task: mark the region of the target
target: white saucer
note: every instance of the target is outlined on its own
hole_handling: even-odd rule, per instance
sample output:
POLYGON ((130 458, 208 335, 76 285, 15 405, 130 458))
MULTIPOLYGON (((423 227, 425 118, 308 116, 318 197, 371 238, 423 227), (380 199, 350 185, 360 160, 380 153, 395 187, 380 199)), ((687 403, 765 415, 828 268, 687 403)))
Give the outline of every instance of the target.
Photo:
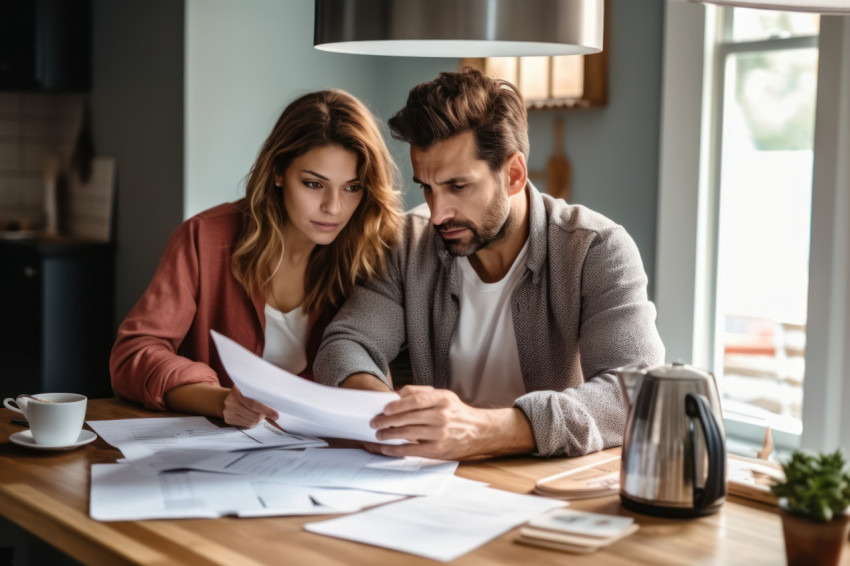
POLYGON ((76 442, 68 445, 56 446, 51 446, 39 445, 34 441, 31 430, 27 430, 11 434, 9 440, 14 443, 24 447, 41 450, 56 451, 71 450, 89 443, 95 440, 97 436, 94 432, 87 430, 82 430, 76 442))

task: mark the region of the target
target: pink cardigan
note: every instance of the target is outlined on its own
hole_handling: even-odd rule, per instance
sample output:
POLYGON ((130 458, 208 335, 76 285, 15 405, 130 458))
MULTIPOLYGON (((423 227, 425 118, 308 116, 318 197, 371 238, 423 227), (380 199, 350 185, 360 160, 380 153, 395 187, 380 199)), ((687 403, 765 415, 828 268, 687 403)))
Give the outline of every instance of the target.
MULTIPOLYGON (((170 238, 149 286, 119 328, 110 359, 111 382, 115 393, 127 399, 143 403, 149 409, 164 410, 163 394, 176 387, 194 383, 210 383, 230 387, 232 383, 222 366, 210 336, 210 328, 218 331, 258 355, 262 355, 265 341, 265 298, 261 295, 249 295, 231 273, 231 255, 241 222, 243 201, 218 205, 180 224, 170 238)), ((301 375, 312 380, 312 365, 324 330, 335 312, 325 312, 312 319, 307 348, 308 367, 301 375)))

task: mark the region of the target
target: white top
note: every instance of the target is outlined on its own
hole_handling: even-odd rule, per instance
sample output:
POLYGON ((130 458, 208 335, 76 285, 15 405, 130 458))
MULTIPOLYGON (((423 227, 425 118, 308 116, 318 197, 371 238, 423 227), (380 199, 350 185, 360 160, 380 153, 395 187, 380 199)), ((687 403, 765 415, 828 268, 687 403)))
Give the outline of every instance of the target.
POLYGON ((265 309, 266 324, 265 329, 265 345, 263 353, 263 358, 273 364, 296 375, 304 371, 307 367, 306 350, 308 338, 308 316, 303 313, 300 306, 286 313, 281 312, 267 303, 265 309))
POLYGON ((503 279, 494 283, 484 283, 464 256, 457 259, 462 276, 458 324, 453 335, 450 350, 450 373, 449 388, 468 404, 479 407, 510 407, 517 398, 526 393, 522 378, 511 310, 511 294, 524 273, 528 249, 528 240, 503 279))

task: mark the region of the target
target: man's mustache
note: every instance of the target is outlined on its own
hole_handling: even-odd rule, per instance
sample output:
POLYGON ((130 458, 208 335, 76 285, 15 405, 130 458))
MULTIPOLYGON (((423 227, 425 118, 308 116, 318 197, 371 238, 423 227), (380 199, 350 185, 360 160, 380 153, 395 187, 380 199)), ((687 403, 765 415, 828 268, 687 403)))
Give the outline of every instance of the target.
POLYGON ((459 221, 447 221, 443 223, 434 226, 438 233, 451 231, 461 229, 467 229, 474 230, 474 226, 470 223, 459 221))

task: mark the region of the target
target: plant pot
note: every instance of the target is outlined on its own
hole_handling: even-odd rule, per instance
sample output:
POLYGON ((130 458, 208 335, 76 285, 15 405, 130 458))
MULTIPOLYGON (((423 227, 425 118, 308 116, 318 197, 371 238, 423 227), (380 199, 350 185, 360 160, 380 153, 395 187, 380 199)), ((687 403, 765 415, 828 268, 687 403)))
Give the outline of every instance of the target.
POLYGON ((846 514, 838 515, 831 521, 826 523, 816 522, 789 512, 780 504, 787 562, 788 566, 837 566, 840 561, 842 551, 847 544, 848 536, 850 529, 850 515, 846 514))

